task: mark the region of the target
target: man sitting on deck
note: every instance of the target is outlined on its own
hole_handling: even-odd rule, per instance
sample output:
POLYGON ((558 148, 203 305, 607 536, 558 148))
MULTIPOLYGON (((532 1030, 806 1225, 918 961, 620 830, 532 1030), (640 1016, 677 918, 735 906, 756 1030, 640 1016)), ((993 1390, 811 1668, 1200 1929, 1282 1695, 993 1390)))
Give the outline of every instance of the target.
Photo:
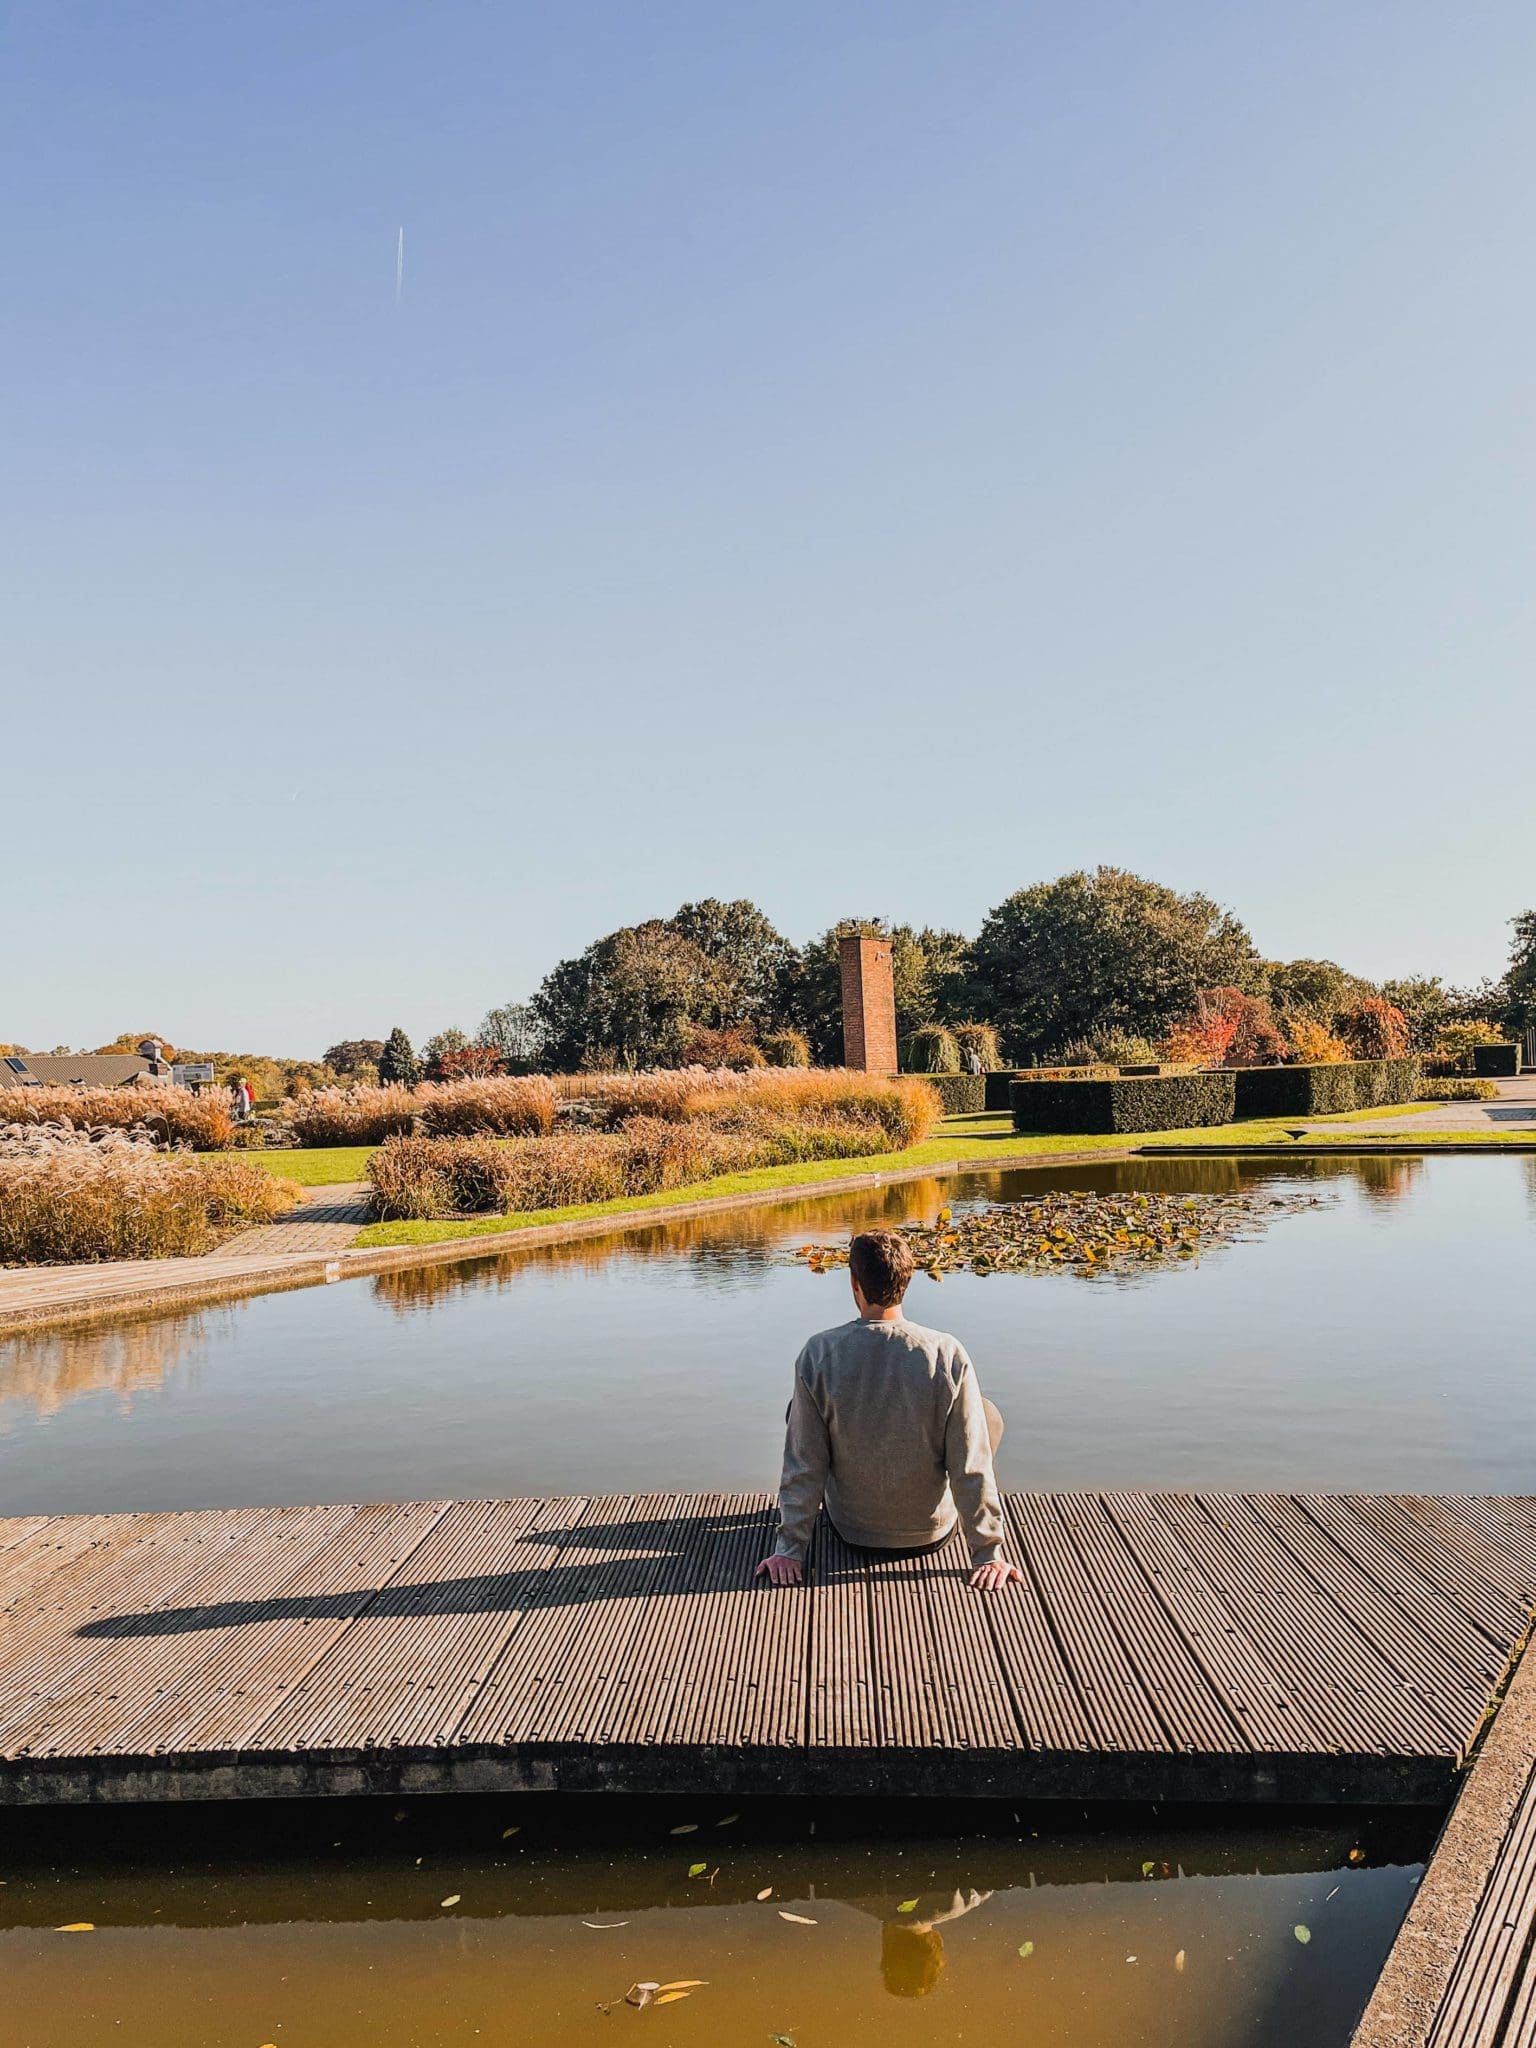
POLYGON ((995 1592, 1023 1574, 1003 1557, 1004 1520, 992 1462, 1003 1419, 981 1393, 971 1361, 955 1337, 906 1321, 900 1307, 914 1270, 910 1247, 902 1234, 880 1229, 853 1237, 849 1264, 857 1319, 811 1337, 797 1359, 779 1497, 780 1531, 775 1551, 756 1568, 776 1586, 799 1585, 816 1514, 825 1500, 830 1519, 845 1543, 882 1556, 921 1554, 946 1544, 959 1521, 972 1556, 972 1587, 995 1592))

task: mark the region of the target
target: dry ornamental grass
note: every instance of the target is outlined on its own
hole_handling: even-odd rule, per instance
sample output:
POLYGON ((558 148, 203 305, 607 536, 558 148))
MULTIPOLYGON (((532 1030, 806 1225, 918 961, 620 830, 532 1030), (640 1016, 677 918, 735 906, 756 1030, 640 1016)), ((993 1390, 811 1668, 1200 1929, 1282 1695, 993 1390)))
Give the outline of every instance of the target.
POLYGON ((228 1101, 222 1090, 202 1097, 182 1088, 167 1086, 152 1088, 112 1088, 34 1087, 0 1090, 0 1126, 62 1124, 99 1130, 141 1127, 161 1144, 189 1146, 197 1151, 219 1151, 229 1145, 234 1127, 228 1101))
POLYGON ((13 1124, 0 1129, 0 1265, 190 1256, 205 1253, 234 1231, 271 1221, 293 1205, 300 1192, 240 1158, 201 1159, 189 1152, 159 1149, 147 1131, 79 1128, 64 1122, 49 1125, 13 1124))

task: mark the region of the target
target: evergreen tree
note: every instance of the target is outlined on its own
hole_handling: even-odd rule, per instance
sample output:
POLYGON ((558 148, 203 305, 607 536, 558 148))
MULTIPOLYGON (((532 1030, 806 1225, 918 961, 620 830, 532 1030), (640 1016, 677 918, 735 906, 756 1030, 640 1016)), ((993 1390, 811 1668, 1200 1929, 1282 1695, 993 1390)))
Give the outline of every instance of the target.
POLYGON ((409 1039, 402 1028, 394 1027, 384 1045, 378 1061, 380 1083, 414 1087, 421 1079, 421 1066, 409 1039))

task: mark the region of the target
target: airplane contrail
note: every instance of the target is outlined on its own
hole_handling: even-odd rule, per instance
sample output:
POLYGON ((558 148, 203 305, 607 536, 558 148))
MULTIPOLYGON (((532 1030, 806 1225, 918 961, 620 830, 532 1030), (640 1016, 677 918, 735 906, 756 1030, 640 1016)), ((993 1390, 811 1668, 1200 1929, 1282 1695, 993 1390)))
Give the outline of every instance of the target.
POLYGON ((395 297, 397 306, 400 302, 403 284, 404 243, 404 233, 403 226, 398 230, 395 297))

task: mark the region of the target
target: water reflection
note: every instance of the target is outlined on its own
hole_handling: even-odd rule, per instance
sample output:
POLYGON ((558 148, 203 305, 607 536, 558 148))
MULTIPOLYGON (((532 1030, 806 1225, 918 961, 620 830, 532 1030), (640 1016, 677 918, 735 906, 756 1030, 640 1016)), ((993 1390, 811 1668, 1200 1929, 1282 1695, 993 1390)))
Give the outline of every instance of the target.
POLYGON ((1435 1816, 1332 1811, 1324 1818, 1225 1812, 994 1807, 989 1803, 747 1801, 728 1812, 706 1797, 689 1801, 526 1798, 152 1810, 126 1829, 103 1813, 22 1814, 8 1831, 0 1890, 1 2041, 31 2048, 72 2048, 101 2039, 152 2040, 157 2048, 250 2048, 263 2041, 329 2048, 436 2048, 475 2042, 611 2044, 629 2024, 651 2028, 658 2048, 722 2042, 838 2042, 842 2048, 945 2048, 962 2038, 1053 2044, 1053 2048, 1340 2048, 1407 1904, 1435 1816), (623 2000, 627 1986, 683 1981, 691 1996, 639 2017, 623 2000), (53 1930, 83 1920, 95 1931, 77 1942, 53 1930))
POLYGON ((232 1311, 203 1309, 132 1322, 113 1328, 70 1328, 24 1333, 0 1349, 0 1435, 11 1430, 23 1414, 34 1422, 45 1422, 74 1402, 99 1394, 116 1395, 118 1414, 132 1415, 136 1397, 159 1392, 221 1323, 227 1326, 232 1311))

